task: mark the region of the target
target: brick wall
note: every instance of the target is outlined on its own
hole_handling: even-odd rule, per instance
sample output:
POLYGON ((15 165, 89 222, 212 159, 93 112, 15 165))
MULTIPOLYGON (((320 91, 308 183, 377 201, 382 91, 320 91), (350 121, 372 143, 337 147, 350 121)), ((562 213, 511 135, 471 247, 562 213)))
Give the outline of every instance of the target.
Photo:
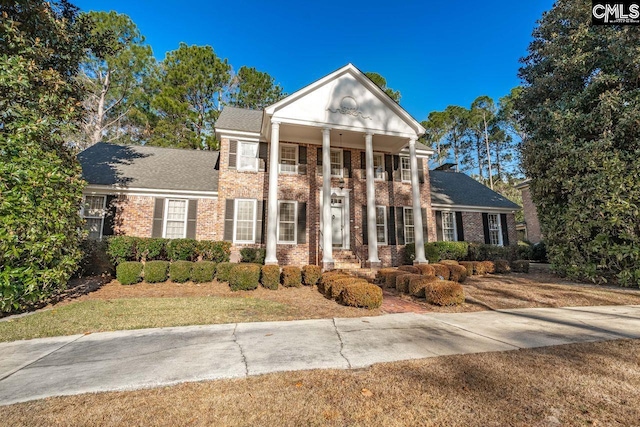
POLYGON ((114 224, 114 233, 138 237, 151 237, 152 233, 154 204, 154 198, 149 196, 119 196, 115 202, 116 208, 116 214, 114 224))
POLYGON ((530 188, 527 186, 521 190, 523 203, 523 209, 527 232, 527 239, 533 243, 539 243, 542 239, 542 234, 536 208, 531 197, 530 188))

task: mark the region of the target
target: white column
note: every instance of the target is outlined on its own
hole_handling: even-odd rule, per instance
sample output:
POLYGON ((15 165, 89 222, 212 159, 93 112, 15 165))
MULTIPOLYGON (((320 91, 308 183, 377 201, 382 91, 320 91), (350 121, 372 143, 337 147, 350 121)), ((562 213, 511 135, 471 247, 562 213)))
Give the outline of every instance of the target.
POLYGON ((280 122, 272 121, 271 141, 269 159, 268 209, 266 237, 266 245, 265 264, 278 264, 276 252, 277 246, 278 198, 278 181, 279 137, 279 130, 280 122))
POLYGON ((410 153, 411 181, 413 205, 414 226, 415 240, 415 263, 427 263, 425 256, 424 246, 423 223, 421 212, 421 198, 418 173, 418 160, 416 156, 416 149, 415 147, 416 139, 412 138, 409 142, 410 153))
POLYGON ((332 244, 332 229, 331 206, 331 168, 330 145, 330 128, 323 128, 322 133, 323 137, 322 154, 323 194, 322 216, 323 222, 323 228, 322 232, 323 236, 323 264, 333 263, 332 244))
POLYGON ((373 156, 372 138, 373 134, 368 132, 365 136, 366 182, 367 217, 368 235, 368 260, 370 265, 379 264, 380 262, 378 251, 377 233, 376 222, 376 213, 375 192, 373 156))

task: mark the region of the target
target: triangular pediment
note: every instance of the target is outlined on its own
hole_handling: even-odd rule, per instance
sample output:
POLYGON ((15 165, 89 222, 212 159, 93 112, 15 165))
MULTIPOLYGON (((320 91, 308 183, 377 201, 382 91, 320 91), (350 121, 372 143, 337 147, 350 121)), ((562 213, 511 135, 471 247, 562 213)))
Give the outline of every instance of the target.
POLYGON ((412 137, 425 133, 423 127, 384 92, 351 63, 302 89, 273 105, 266 108, 265 113, 273 120, 288 123, 323 127, 321 126, 357 131, 370 131, 377 134, 412 137))

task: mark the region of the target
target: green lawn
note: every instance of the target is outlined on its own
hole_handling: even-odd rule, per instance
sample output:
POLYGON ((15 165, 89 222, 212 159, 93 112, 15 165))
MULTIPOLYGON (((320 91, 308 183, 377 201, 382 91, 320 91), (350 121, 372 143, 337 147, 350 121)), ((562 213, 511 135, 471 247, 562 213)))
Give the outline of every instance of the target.
POLYGON ((279 320, 290 315, 295 311, 293 307, 276 302, 252 298, 197 297, 187 298, 139 298, 104 300, 92 300, 72 303, 61 307, 8 321, 0 322, 0 341, 7 341, 108 331, 161 327, 242 322, 279 320))

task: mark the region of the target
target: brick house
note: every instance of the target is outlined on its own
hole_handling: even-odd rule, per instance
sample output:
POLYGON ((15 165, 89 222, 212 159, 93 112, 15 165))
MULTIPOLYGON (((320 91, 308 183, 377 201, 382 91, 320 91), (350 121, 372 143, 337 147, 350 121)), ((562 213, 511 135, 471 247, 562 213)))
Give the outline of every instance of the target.
POLYGON ((92 238, 113 234, 153 237, 225 240, 232 242, 232 259, 236 259, 242 247, 266 247, 266 264, 318 264, 327 269, 351 260, 367 266, 396 265, 402 262, 402 252, 406 243, 416 243, 416 262, 425 262, 423 242, 439 240, 463 240, 505 245, 516 243, 514 213, 519 207, 464 174, 428 170, 429 148, 418 142, 425 129, 353 65, 349 64, 261 111, 225 107, 215 125, 220 148, 217 152, 138 146, 122 146, 100 143, 80 153, 79 157, 87 183, 83 212, 92 238))
POLYGON ((525 239, 534 244, 542 241, 543 237, 540 224, 537 213, 537 209, 532 199, 529 186, 530 180, 528 179, 515 186, 521 191, 523 207, 525 231, 525 239))

